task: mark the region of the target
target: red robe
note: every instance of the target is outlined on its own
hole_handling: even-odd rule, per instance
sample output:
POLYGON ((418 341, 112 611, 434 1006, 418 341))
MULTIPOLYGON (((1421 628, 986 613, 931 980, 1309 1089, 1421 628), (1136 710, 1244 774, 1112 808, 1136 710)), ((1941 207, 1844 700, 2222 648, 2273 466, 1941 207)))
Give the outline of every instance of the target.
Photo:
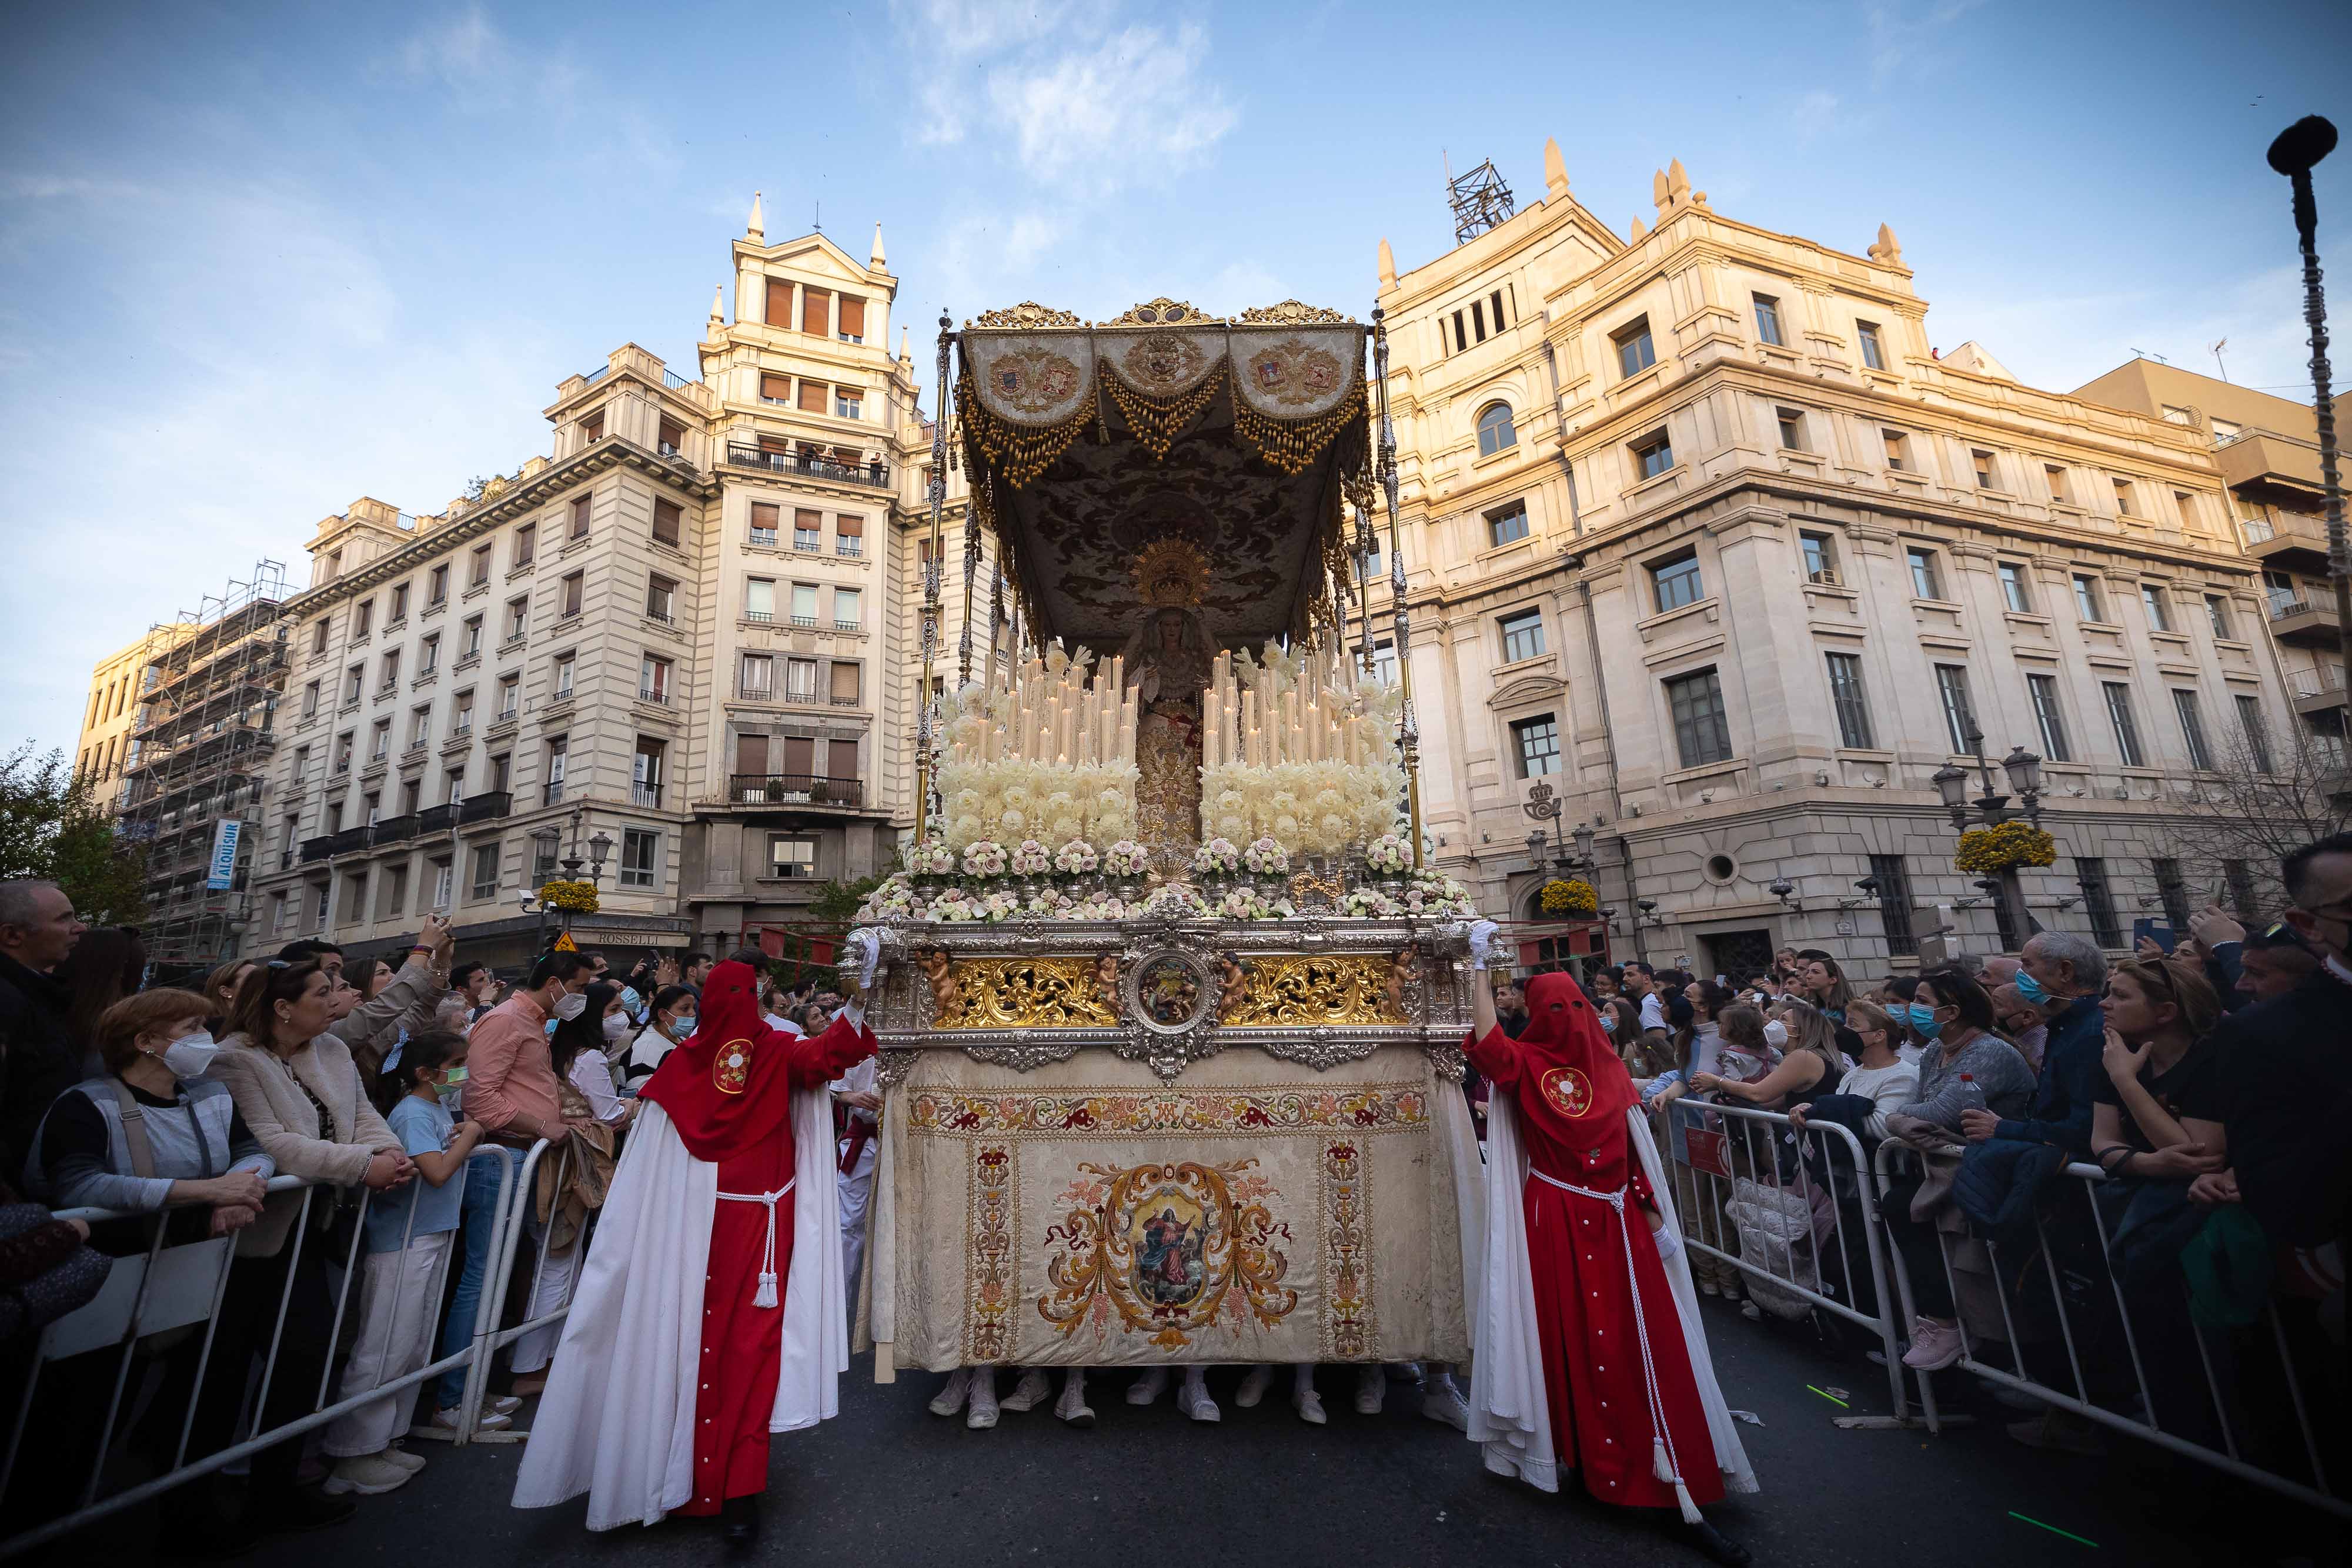
POLYGON ((1591 1495, 1614 1504, 1670 1508, 1678 1505, 1673 1486, 1653 1474, 1654 1425, 1633 1293, 1638 1289, 1647 1329, 1648 1353, 1675 1460, 1695 1502, 1719 1500, 1725 1489, 1671 1290, 1641 1205, 1655 1203, 1629 1145, 1626 1112, 1635 1102, 1630 1076, 1608 1047, 1585 998, 1569 977, 1547 974, 1528 982, 1529 1023, 1516 1041, 1497 1029, 1465 1044, 1470 1061, 1517 1110, 1529 1165, 1524 1197, 1530 1268, 1554 1449, 1561 1465, 1577 1467, 1591 1495), (1627 1189, 1622 1220, 1609 1202, 1565 1191, 1538 1175, 1598 1193, 1627 1189))
MULTIPOLYGON (((668 1054, 640 1093, 664 1108, 692 1158, 716 1163, 719 1194, 773 1194, 794 1178, 796 1153, 791 1121, 791 1093, 831 1081, 879 1047, 873 1031, 844 1016, 816 1037, 803 1037, 766 1026, 759 1010, 757 977, 748 966, 731 961, 715 967, 701 994, 697 1033, 668 1054)), ((769 1206, 721 1197, 712 1221, 701 1333, 701 1378, 697 1398, 693 1496, 678 1513, 715 1515, 726 1499, 762 1491, 768 1476, 771 1414, 775 1401, 782 1354, 782 1282, 789 1278, 794 1209, 789 1196, 774 1205, 774 1262, 767 1262, 769 1206), (775 1306, 755 1305, 762 1272, 772 1271, 778 1283, 775 1306)))

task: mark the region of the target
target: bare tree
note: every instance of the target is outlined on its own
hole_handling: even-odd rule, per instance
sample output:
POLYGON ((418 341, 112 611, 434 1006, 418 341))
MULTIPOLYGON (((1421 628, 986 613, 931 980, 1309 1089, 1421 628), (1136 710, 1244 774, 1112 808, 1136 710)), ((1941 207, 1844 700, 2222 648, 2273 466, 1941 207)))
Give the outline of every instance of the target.
POLYGON ((2291 852, 2325 836, 2352 829, 2352 772, 2348 772, 2344 740, 2298 728, 2289 734, 2226 734, 2215 747, 2214 767, 2200 773, 2194 784, 2170 793, 2168 829, 2185 871, 2209 886, 2225 890, 2223 899, 2246 921, 2274 912, 2281 861, 2291 852))

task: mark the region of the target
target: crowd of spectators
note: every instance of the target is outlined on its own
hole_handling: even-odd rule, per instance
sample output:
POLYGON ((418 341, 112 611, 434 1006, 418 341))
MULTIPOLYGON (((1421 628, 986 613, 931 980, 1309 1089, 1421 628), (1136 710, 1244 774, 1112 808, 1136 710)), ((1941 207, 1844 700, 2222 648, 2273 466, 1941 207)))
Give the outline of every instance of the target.
MULTIPOLYGON (((2018 955, 1958 957, 1875 982, 1850 980, 1831 953, 1784 947, 1762 973, 1706 977, 1640 963, 1590 967, 1581 977, 1671 1150, 1685 1221, 1703 1243, 1736 1257, 1759 1239, 1727 1192, 1811 1198, 1819 1246, 1839 1203, 1858 1222, 1857 1187, 1883 1140, 1909 1146, 1874 1203, 1911 1289, 1903 1363, 1922 1376, 1948 1369, 1964 1355, 2065 1385, 2071 1349, 2095 1404, 2219 1449, 2224 1427, 2282 1473, 2313 1479, 2298 1431, 2264 1430, 2289 1408, 2268 1317, 2289 1352, 2305 1408, 2332 1413, 2314 1429, 2329 1476, 2345 1485, 2343 1258, 2352 1145, 2343 1134, 2352 1079, 2352 835, 2336 834, 2284 858, 2284 916, 2254 932, 2217 905, 2196 914, 2175 945, 2145 937, 2120 961, 2081 935, 2037 928, 2018 955), (1711 1104, 1786 1113, 1797 1134, 1781 1140, 1745 1138, 1711 1104), (1862 1168, 1823 1139, 1804 1130, 1832 1121, 1850 1129, 1864 1153, 1862 1168), (2095 1218, 2069 1167, 2096 1169, 2095 1218), (2218 1411, 2203 1369, 2210 1365, 2231 1407, 2218 1411)), ((2009 1433, 2035 1447, 2093 1453, 2105 1445, 2095 1422, 2043 1401, 2009 1433)), ((1702 1292, 1737 1297, 1742 1271, 1702 1249, 1691 1260, 1702 1292)), ((1847 1276, 1823 1288, 1869 1312, 1870 1281, 1847 1276)))
MULTIPOLYGON (((536 1143, 548 1141, 522 1204, 528 1249, 515 1267, 506 1323, 551 1316, 565 1306, 640 1090, 670 1049, 693 1035, 709 956, 646 956, 623 977, 597 953, 548 952, 511 977, 458 956, 446 923, 429 916, 404 956, 360 959, 315 939, 222 966, 183 988, 155 984, 137 930, 83 926, 65 892, 46 882, 0 885, 0 1394, 13 1410, 30 1386, 32 1431, 5 1482, 6 1535, 76 1508, 101 1462, 164 1473, 337 1403, 350 1411, 164 1493, 159 1546, 167 1555, 229 1556, 276 1532, 331 1526, 352 1513, 352 1496, 394 1491, 426 1466, 409 1441, 456 1436, 466 1367, 369 1401, 367 1395, 467 1349, 485 1312, 502 1203, 536 1143), (118 1270, 155 1267, 135 1342, 41 1358, 42 1329, 96 1302, 118 1270), (157 1331, 166 1279, 180 1259, 203 1268, 199 1306, 157 1331), (107 1210, 93 1225, 58 1211, 107 1210)), ((560 1321, 517 1337, 508 1357, 509 1387, 484 1404, 478 1427, 509 1427, 555 1354, 560 1321)), ((812 979, 775 994, 772 1022, 819 1030, 842 1000, 812 979)))

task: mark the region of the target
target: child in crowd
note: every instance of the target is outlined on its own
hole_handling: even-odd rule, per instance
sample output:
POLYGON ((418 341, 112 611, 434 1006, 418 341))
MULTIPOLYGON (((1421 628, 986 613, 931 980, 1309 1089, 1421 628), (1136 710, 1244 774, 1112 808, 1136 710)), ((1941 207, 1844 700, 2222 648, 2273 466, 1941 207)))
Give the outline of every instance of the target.
MULTIPOLYGON (((424 1180, 372 1197, 365 1218, 365 1254, 359 1301, 358 1329, 338 1397, 348 1400, 412 1373, 427 1362, 437 1329, 445 1269, 460 1218, 467 1161, 484 1134, 473 1119, 457 1124, 443 1103, 444 1094, 454 1097, 466 1077, 467 1037, 453 1030, 435 1029, 407 1040, 397 1066, 384 1073, 384 1090, 400 1094, 386 1113, 386 1123, 424 1180)), ((337 1462, 323 1489, 330 1493, 381 1494, 403 1485, 425 1461, 399 1448, 395 1437, 406 1425, 401 1404, 414 1402, 414 1389, 362 1406, 333 1423, 327 1430, 323 1452, 337 1462)))

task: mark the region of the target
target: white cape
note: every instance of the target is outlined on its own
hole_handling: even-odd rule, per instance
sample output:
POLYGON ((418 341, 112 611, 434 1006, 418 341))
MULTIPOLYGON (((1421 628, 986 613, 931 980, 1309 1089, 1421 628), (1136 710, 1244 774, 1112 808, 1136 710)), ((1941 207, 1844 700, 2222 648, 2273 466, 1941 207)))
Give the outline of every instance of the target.
MULTIPOLYGON (((690 1500, 703 1290, 717 1192, 717 1165, 691 1158, 661 1106, 644 1101, 612 1182, 526 1448, 512 1500, 515 1507, 548 1507, 588 1491, 587 1528, 603 1531, 632 1521, 651 1525, 690 1500)), ((795 1146, 794 1235, 781 1316, 783 1355, 769 1428, 777 1433, 807 1427, 837 1414, 837 1377, 847 1369, 846 1311, 829 1093, 821 1085, 790 1094, 795 1146)))
MULTIPOLYGON (((1467 1436, 1481 1445, 1487 1469, 1557 1491, 1562 1469, 1550 1431, 1522 1198, 1528 1165, 1517 1136, 1515 1108, 1504 1093, 1490 1098, 1488 1115, 1486 1288, 1477 1316, 1467 1436)), ((1759 1490, 1716 1379, 1667 1180, 1643 1115, 1638 1108, 1628 1111, 1629 1138, 1676 1245, 1663 1264, 1675 1303, 1690 1364, 1727 1492, 1745 1493, 1759 1490)))

